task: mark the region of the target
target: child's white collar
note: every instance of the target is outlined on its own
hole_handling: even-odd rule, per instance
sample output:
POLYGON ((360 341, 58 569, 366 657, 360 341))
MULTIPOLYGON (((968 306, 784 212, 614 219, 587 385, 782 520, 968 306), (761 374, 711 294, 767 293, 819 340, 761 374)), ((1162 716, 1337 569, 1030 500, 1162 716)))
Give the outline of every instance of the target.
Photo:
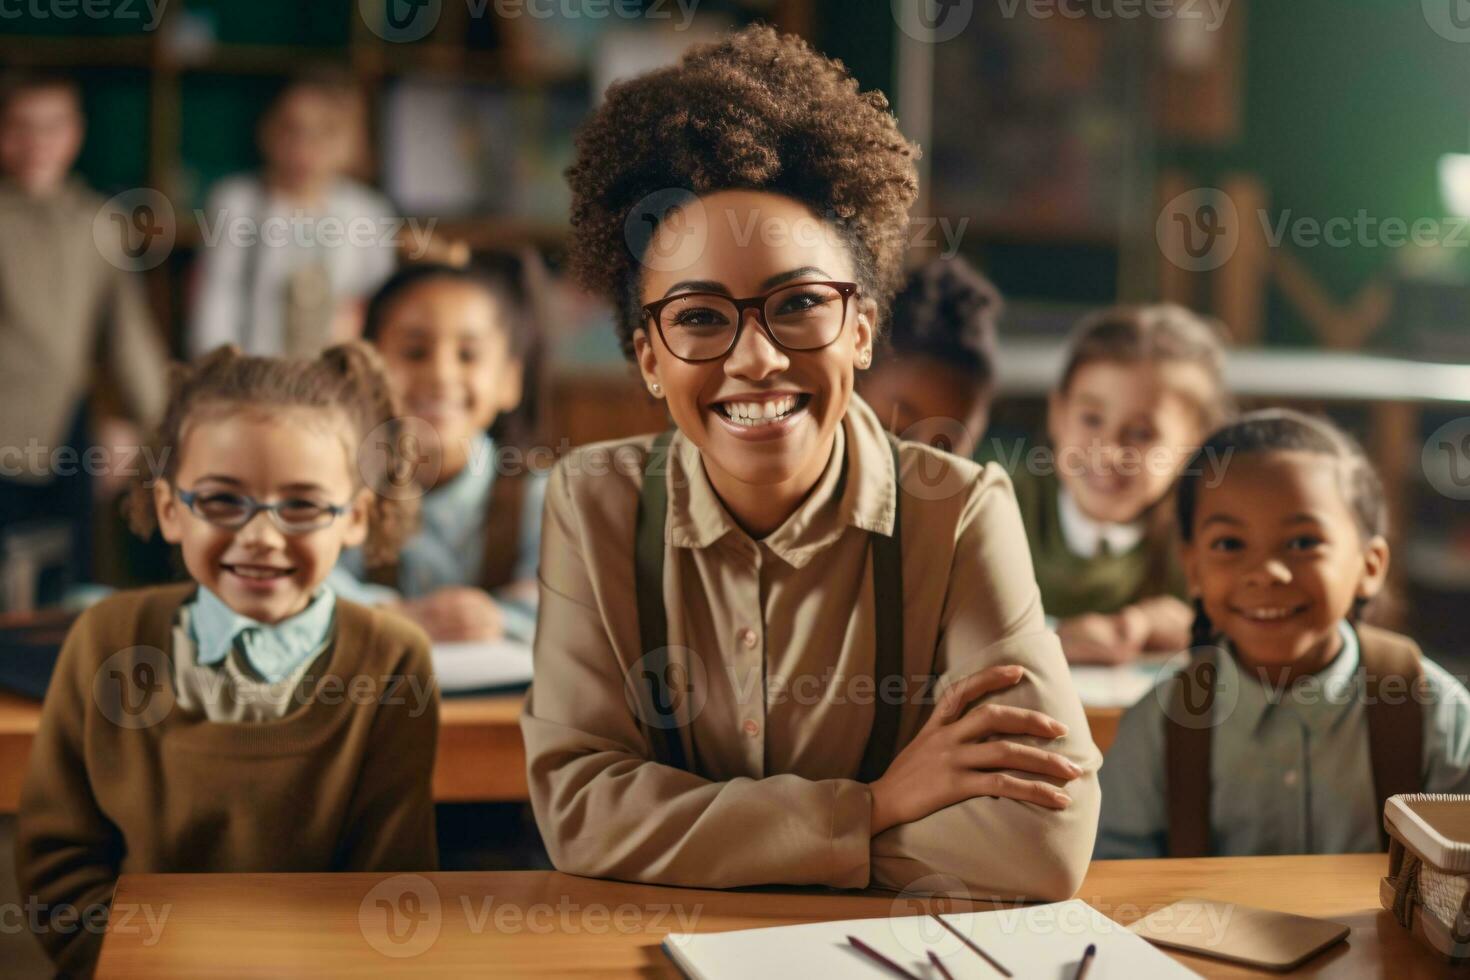
POLYGON ((1079 557, 1092 558, 1098 555, 1101 544, 1106 541, 1108 553, 1115 556, 1130 552, 1143 538, 1146 531, 1145 521, 1140 520, 1124 524, 1097 521, 1084 514, 1065 486, 1060 486, 1058 496, 1058 514, 1062 535, 1068 550, 1079 557))

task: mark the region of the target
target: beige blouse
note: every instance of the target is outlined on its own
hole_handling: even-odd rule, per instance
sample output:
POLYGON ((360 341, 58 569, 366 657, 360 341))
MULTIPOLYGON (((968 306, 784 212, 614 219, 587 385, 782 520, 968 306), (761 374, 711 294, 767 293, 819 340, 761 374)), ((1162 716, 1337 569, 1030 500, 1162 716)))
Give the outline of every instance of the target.
POLYGON ((979 896, 1060 900, 1075 893, 1091 856, 1100 803, 1096 772, 1101 763, 1056 636, 1047 629, 1014 494, 1006 474, 912 442, 900 446, 904 598, 904 673, 916 681, 902 709, 898 744, 907 744, 933 708, 921 689, 932 674, 944 684, 994 664, 1025 666, 1025 679, 993 700, 1042 711, 1068 725, 1068 736, 1045 744, 1083 768, 1084 776, 1065 785, 1074 802, 1063 812, 1002 798, 978 797, 871 836, 871 791, 856 779, 873 716, 874 615, 869 532, 892 533, 896 492, 891 451, 874 412, 854 395, 827 467, 802 507, 765 539, 754 541, 729 516, 707 479, 697 449, 680 433, 671 444, 664 581, 669 646, 690 672, 686 750, 696 772, 656 763, 650 732, 639 720, 634 686, 642 655, 634 583, 634 532, 647 436, 575 449, 553 470, 545 504, 534 685, 522 719, 533 808, 552 860, 560 871, 683 886, 728 887, 773 883, 963 891, 979 896))

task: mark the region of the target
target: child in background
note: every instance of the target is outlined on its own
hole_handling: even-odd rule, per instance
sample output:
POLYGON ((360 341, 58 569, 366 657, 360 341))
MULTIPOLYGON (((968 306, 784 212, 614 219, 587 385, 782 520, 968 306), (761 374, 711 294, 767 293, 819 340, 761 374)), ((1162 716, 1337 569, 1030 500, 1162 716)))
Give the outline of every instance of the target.
POLYGON ((1381 819, 1386 797, 1405 792, 1470 793, 1470 693, 1406 637, 1359 623, 1365 607, 1383 587, 1389 561, 1384 491, 1361 449, 1328 422, 1283 410, 1249 414, 1209 437, 1179 483, 1177 516, 1191 592, 1196 596, 1193 663, 1126 712, 1102 770, 1103 810, 1095 857, 1220 856, 1366 852, 1384 850, 1381 819), (1224 473, 1210 479, 1207 459, 1225 459, 1224 473))
POLYGON ((261 175, 241 175, 221 181, 210 196, 200 230, 206 236, 189 329, 189 349, 195 356, 230 342, 255 355, 313 356, 329 343, 358 335, 362 301, 390 275, 396 264, 396 249, 389 239, 394 213, 384 196, 347 175, 366 157, 365 109, 360 91, 349 79, 323 74, 295 79, 281 92, 260 122, 259 141, 264 164, 261 175), (258 233, 251 239, 233 233, 236 228, 258 233))
MULTIPOLYGON (((104 202, 70 172, 83 143, 85 126, 78 83, 63 75, 27 72, 0 78, 0 265, 0 445, 7 453, 0 477, 0 550, 9 527, 34 522, 57 522, 69 526, 72 545, 68 571, 73 583, 91 578, 93 537, 91 502, 94 493, 107 498, 124 489, 115 465, 79 467, 59 473, 52 454, 66 446, 80 458, 95 440, 119 463, 129 460, 140 439, 139 428, 154 425, 163 411, 168 354, 154 325, 137 278, 107 261, 94 239, 94 225, 104 202), (94 390, 93 368, 102 360, 111 387, 94 390), (99 394, 115 390, 122 403, 115 412, 99 394), (89 408, 101 416, 93 433, 89 408)), ((59 599, 60 589, 42 588, 41 602, 59 599)))
POLYGON ((893 303, 888 351, 879 357, 871 370, 860 376, 859 392, 887 428, 906 439, 924 442, 971 459, 986 429, 993 389, 997 324, 1003 304, 997 289, 962 258, 934 259, 913 271, 893 303))
POLYGON ((346 552, 331 581, 340 592, 366 603, 386 604, 419 622, 435 641, 494 640, 504 636, 529 642, 534 632, 544 474, 531 472, 511 439, 492 439, 490 429, 509 436, 504 420, 522 403, 530 326, 526 300, 513 274, 494 275, 485 268, 427 264, 406 267, 389 280, 369 303, 363 335, 379 349, 406 417, 425 420, 432 431, 422 433, 414 477, 422 497, 422 528, 402 548, 395 565, 370 572, 360 552, 346 552))
POLYGON ((1187 645, 1191 612, 1181 600, 1185 587, 1177 565, 1167 498, 1180 469, 1203 437, 1227 417, 1231 405, 1223 380, 1223 349, 1218 334, 1208 323, 1178 305, 1112 308, 1085 320, 1074 333, 1061 380, 1048 401, 1048 429, 1054 459, 1045 473, 1024 465, 1013 476, 1046 613, 1060 621, 1056 627, 1070 662, 1115 663, 1130 660, 1147 650, 1179 650, 1187 645))
POLYGON ((155 519, 168 542, 179 545, 192 582, 117 593, 84 611, 68 635, 47 694, 22 794, 16 838, 16 864, 22 892, 49 910, 37 936, 64 974, 86 974, 95 962, 101 931, 65 926, 102 917, 121 873, 394 871, 432 869, 437 863, 430 781, 437 734, 437 703, 425 634, 404 619, 338 599, 324 583, 343 546, 365 544, 375 556, 391 555, 412 508, 373 492, 402 465, 390 452, 358 452, 368 434, 393 421, 395 408, 379 360, 366 344, 334 346, 312 362, 242 357, 231 347, 217 351, 179 374, 158 438, 168 463, 156 483, 134 485, 131 518, 139 533, 151 533, 155 519))

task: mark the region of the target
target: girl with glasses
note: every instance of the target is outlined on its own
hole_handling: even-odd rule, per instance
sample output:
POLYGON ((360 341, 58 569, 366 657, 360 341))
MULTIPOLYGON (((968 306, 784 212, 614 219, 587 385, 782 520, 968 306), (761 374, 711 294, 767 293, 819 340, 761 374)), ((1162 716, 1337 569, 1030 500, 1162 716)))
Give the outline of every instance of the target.
MULTIPOLYGON (((425 633, 402 617, 339 600, 324 583, 343 547, 360 544, 378 561, 392 557, 413 512, 390 491, 402 481, 396 414, 380 360, 361 342, 330 348, 312 362, 250 357, 225 347, 178 371, 153 458, 167 461, 156 480, 134 486, 131 519, 140 534, 157 527, 180 551, 191 582, 116 593, 84 612, 68 635, 49 688, 21 799, 17 833, 17 871, 24 891, 51 909, 103 920, 119 873, 420 870, 437 865, 430 781, 437 731, 437 705, 425 633)), ((37 934, 63 974, 89 973, 102 930, 46 928, 37 934)))
POLYGON ((1098 813, 1097 754, 1055 636, 1047 631, 1014 496, 1004 474, 920 444, 893 442, 853 388, 855 374, 869 366, 900 271, 916 180, 913 155, 880 93, 861 93, 844 68, 795 39, 758 26, 690 51, 680 64, 615 85, 580 134, 569 176, 573 194, 571 260, 582 281, 614 303, 620 339, 652 395, 665 401, 674 426, 668 434, 580 448, 559 462, 546 493, 535 683, 523 718, 533 807, 555 866, 574 873, 677 885, 724 887, 777 883, 948 891, 984 896, 1060 898, 1073 894, 1087 865, 1098 813))

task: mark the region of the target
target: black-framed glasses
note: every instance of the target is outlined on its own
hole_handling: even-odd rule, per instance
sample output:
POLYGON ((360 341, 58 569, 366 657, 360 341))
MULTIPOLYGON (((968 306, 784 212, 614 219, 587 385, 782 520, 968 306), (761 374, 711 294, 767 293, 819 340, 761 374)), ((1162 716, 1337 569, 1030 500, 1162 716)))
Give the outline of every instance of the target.
POLYGON ((721 293, 699 292, 677 293, 641 307, 645 315, 653 321, 665 346, 677 357, 690 363, 721 359, 735 347, 744 326, 746 310, 754 310, 761 328, 776 347, 791 351, 813 351, 832 344, 842 332, 849 300, 860 290, 856 282, 806 281, 782 286, 763 295, 739 299, 721 293))
POLYGON ((272 504, 262 503, 247 495, 228 491, 189 491, 176 488, 174 492, 192 513, 209 523, 222 528, 239 531, 261 511, 267 512, 272 523, 284 533, 290 535, 301 534, 327 527, 349 510, 349 506, 329 504, 308 498, 288 498, 272 504))

